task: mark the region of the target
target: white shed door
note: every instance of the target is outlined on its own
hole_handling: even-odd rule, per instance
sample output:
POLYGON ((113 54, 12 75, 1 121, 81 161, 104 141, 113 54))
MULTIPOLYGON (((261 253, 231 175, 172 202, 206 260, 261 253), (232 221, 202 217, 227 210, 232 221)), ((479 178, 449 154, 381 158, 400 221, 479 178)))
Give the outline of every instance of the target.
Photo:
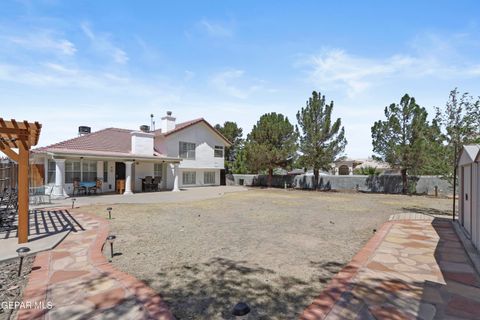
POLYGON ((471 175, 471 165, 469 165, 464 167, 463 191, 463 226, 470 236, 471 234, 471 180, 472 176, 471 175))

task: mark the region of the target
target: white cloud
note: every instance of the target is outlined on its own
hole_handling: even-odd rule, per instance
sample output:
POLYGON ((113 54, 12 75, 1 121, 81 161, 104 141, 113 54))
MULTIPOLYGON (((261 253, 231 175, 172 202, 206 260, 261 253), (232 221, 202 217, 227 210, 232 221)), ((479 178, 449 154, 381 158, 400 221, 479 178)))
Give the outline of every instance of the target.
POLYGON ((424 77, 432 77, 438 79, 461 78, 476 77, 480 75, 480 62, 465 58, 462 53, 455 50, 457 42, 466 40, 464 36, 458 36, 452 37, 447 40, 429 34, 424 36, 416 38, 410 45, 413 50, 408 54, 397 54, 381 58, 375 58, 353 55, 341 49, 323 49, 320 53, 305 57, 296 65, 306 66, 310 81, 324 88, 339 89, 346 89, 347 95, 351 97, 366 91, 371 87, 380 85, 391 80, 399 80, 418 79, 424 77))
POLYGON ((81 28, 84 33, 90 40, 95 50, 111 57, 115 63, 120 64, 125 64, 128 62, 129 58, 126 52, 113 44, 111 40, 111 35, 103 33, 99 34, 95 33, 91 27, 88 23, 85 22, 81 24, 81 28))
POLYGON ((48 51, 55 54, 68 55, 74 55, 77 50, 74 44, 68 40, 61 37, 56 36, 52 31, 48 30, 38 30, 34 31, 28 35, 20 36, 9 36, 5 37, 8 42, 27 49, 34 50, 48 51))
POLYGON ((248 81, 249 83, 254 82, 256 84, 245 84, 241 81, 245 71, 236 69, 231 69, 212 75, 211 82, 216 89, 228 95, 238 98, 243 99, 248 98, 252 94, 257 91, 263 88, 262 83, 261 85, 257 79, 257 81, 253 80, 248 81))
POLYGON ((224 25, 204 19, 202 19, 199 23, 200 28, 206 32, 211 36, 216 37, 230 37, 233 35, 233 31, 229 28, 224 25))

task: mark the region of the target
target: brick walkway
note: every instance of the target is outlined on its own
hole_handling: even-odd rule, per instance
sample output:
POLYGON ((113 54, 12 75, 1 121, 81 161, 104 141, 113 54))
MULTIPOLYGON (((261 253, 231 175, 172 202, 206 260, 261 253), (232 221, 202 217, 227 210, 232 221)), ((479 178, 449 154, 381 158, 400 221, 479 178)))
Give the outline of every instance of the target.
POLYGON ((147 286, 133 277, 117 270, 106 260, 101 251, 102 246, 108 234, 108 223, 102 219, 76 212, 75 218, 85 230, 70 233, 64 241, 55 249, 40 253, 36 256, 29 282, 24 292, 24 304, 31 303, 31 306, 52 303, 53 308, 25 308, 20 310, 18 319, 150 319, 174 319, 159 296, 147 286))
POLYGON ((480 319, 480 279, 469 259, 449 220, 445 219, 423 219, 417 220, 394 220, 386 223, 369 242, 354 258, 331 282, 327 288, 304 312, 300 319, 306 320, 319 319, 462 319, 480 319))

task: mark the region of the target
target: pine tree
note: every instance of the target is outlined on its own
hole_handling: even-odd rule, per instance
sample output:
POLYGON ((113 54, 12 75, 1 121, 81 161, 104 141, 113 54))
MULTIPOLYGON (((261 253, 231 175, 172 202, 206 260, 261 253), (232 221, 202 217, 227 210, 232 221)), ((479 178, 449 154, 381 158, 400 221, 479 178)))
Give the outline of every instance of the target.
POLYGON ((225 148, 225 167, 228 172, 232 172, 233 163, 236 161, 237 155, 239 151, 242 147, 244 141, 242 137, 243 133, 243 129, 238 126, 236 122, 226 121, 223 126, 219 124, 215 125, 215 129, 216 129, 229 140, 233 144, 229 147, 225 148))
POLYGON ((424 165, 426 160, 425 147, 429 140, 427 140, 429 127, 427 120, 427 114, 426 110, 418 105, 413 97, 406 94, 401 98, 400 104, 393 103, 384 110, 386 120, 375 122, 371 130, 372 136, 373 151, 379 156, 374 157, 389 163, 392 167, 401 169, 403 188, 402 192, 406 193, 408 189, 407 173, 419 173, 424 165))
POLYGON ((326 104, 325 96, 322 96, 319 92, 313 91, 312 95, 307 102, 305 107, 298 111, 297 116, 298 126, 296 130, 300 137, 299 149, 301 154, 300 158, 300 162, 306 169, 313 169, 314 175, 314 185, 318 186, 319 170, 323 170, 327 171, 331 169, 331 165, 337 156, 344 151, 347 141, 346 142, 344 127, 341 126, 341 119, 339 118, 332 122, 332 112, 334 103, 326 104))
POLYGON ((253 128, 251 132, 247 137, 246 148, 247 161, 250 172, 257 172, 264 170, 268 170, 268 185, 271 186, 271 182, 274 169, 278 167, 286 168, 294 160, 296 155, 297 145, 296 147, 297 135, 293 126, 289 121, 287 117, 273 112, 262 115, 258 122, 253 128))

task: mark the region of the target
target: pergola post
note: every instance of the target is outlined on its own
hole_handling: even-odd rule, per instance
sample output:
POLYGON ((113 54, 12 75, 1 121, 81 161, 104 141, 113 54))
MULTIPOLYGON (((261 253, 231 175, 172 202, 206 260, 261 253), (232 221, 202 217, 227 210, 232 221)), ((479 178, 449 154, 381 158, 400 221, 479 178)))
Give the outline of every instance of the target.
POLYGON ((21 143, 19 147, 18 174, 18 243, 24 243, 28 242, 29 224, 29 183, 28 179, 29 167, 29 150, 21 143))
POLYGON ((18 163, 18 181, 17 185, 18 199, 18 242, 19 244, 28 242, 29 224, 29 149, 37 144, 42 126, 38 122, 30 123, 26 121, 18 122, 15 120, 6 121, 0 117, 0 151, 7 155, 12 160, 18 163), (18 153, 13 150, 11 149, 18 149, 18 153))

